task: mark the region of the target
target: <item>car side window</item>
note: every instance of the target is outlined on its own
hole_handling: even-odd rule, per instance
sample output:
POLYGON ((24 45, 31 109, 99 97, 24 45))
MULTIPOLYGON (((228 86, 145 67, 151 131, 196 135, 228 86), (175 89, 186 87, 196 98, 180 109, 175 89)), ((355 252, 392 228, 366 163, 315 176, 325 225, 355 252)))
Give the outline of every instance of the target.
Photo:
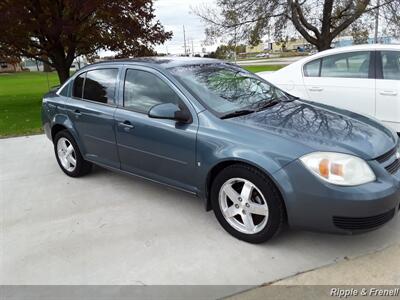
POLYGON ((102 103, 109 104, 114 104, 115 95, 117 79, 118 69, 114 68, 113 69, 101 69, 89 71, 86 73, 86 77, 84 83, 83 95, 83 99, 89 100, 102 103))
POLYGON ((383 79, 392 80, 400 80, 400 51, 382 51, 381 54, 382 59, 382 63, 383 79))
POLYGON ((320 76, 323 77, 355 78, 369 78, 370 55, 370 51, 364 51, 362 52, 358 52, 344 53, 323 57, 322 60, 321 72, 320 76))
POLYGON ((76 98, 82 98, 83 90, 84 78, 85 80, 86 73, 83 73, 76 77, 74 81, 73 88, 72 96, 76 98))
POLYGON ((309 77, 319 77, 320 69, 321 59, 317 59, 317 60, 312 61, 304 65, 304 76, 309 77))
POLYGON ((165 82, 155 75, 149 72, 141 70, 128 69, 126 73, 124 88, 124 107, 142 113, 146 113, 155 105, 163 103, 173 103, 178 105, 182 102, 179 97, 165 82))

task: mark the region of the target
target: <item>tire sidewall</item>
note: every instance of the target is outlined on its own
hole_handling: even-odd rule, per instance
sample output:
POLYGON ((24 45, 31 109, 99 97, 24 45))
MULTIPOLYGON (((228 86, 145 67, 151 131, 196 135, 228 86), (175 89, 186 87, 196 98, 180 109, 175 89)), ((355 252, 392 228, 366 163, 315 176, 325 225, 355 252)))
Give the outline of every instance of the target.
POLYGON ((84 164, 85 162, 82 156, 78 146, 75 140, 71 134, 68 131, 64 130, 57 133, 54 138, 54 150, 57 162, 64 173, 69 176, 74 177, 78 177, 82 175, 83 175, 84 168, 84 164), (64 137, 65 138, 73 145, 75 153, 76 159, 76 165, 75 169, 71 172, 65 169, 62 165, 59 158, 57 151, 57 144, 59 139, 64 137))
POLYGON ((268 240, 278 233, 282 225, 284 218, 284 213, 280 194, 275 185, 268 177, 256 169, 245 165, 234 165, 228 167, 220 172, 216 177, 212 185, 211 192, 211 204, 217 219, 225 230, 235 237, 241 240, 252 243, 261 243, 268 240), (263 229, 259 232, 254 234, 249 234, 243 233, 233 228, 226 220, 222 213, 219 202, 219 196, 220 190, 223 184, 230 179, 237 177, 242 178, 250 181, 258 187, 267 203, 269 211, 269 215, 267 223, 263 229))

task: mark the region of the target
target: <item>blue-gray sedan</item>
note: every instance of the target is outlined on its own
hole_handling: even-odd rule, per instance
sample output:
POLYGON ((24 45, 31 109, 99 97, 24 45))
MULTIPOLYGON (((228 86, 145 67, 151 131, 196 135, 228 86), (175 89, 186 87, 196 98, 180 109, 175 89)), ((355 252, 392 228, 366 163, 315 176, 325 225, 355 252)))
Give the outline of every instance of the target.
POLYGON ((165 57, 105 62, 90 65, 77 72, 55 92, 51 92, 44 97, 42 111, 43 126, 48 137, 53 141, 56 159, 66 175, 77 177, 88 173, 93 163, 117 171, 142 177, 195 194, 203 199, 207 210, 213 209, 220 224, 232 235, 242 240, 254 243, 264 242, 276 234, 286 222, 292 227, 339 233, 357 233, 377 228, 392 219, 399 210, 400 194, 400 157, 398 136, 375 120, 355 113, 298 99, 280 90, 259 77, 235 65, 212 59, 178 58, 165 57))

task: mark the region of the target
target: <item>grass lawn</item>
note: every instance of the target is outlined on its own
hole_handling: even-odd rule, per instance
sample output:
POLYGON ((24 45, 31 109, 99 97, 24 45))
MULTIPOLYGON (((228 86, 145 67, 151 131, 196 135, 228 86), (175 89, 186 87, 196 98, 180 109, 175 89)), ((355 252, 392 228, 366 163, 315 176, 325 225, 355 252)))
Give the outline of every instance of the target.
MULTIPOLYGON (((37 133, 41 132, 41 104, 42 96, 49 90, 46 73, 40 72, 22 72, 24 73, 4 74, 0 74, 0 136, 13 136, 37 133)), ((48 73, 50 87, 58 85, 59 81, 56 73, 48 73)))
POLYGON ((247 70, 254 73, 265 71, 275 71, 280 69, 284 67, 284 65, 253 65, 255 66, 250 65, 248 66, 240 66, 247 70))

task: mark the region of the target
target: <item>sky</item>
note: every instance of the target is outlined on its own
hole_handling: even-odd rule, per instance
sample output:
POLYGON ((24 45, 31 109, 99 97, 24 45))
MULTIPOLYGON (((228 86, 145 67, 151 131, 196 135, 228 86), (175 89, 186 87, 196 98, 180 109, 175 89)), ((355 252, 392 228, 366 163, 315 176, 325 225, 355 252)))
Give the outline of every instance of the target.
POLYGON ((166 53, 167 51, 172 54, 184 54, 184 48, 183 25, 185 25, 186 37, 187 44, 192 50, 192 40, 195 53, 201 53, 203 46, 209 51, 215 50, 216 46, 204 46, 203 42, 205 38, 204 31, 204 26, 199 18, 191 12, 191 7, 195 7, 204 4, 210 6, 215 5, 215 0, 155 0, 154 4, 156 19, 158 19, 167 31, 172 31, 173 35, 172 39, 166 42, 164 45, 156 46, 157 53, 166 53))

